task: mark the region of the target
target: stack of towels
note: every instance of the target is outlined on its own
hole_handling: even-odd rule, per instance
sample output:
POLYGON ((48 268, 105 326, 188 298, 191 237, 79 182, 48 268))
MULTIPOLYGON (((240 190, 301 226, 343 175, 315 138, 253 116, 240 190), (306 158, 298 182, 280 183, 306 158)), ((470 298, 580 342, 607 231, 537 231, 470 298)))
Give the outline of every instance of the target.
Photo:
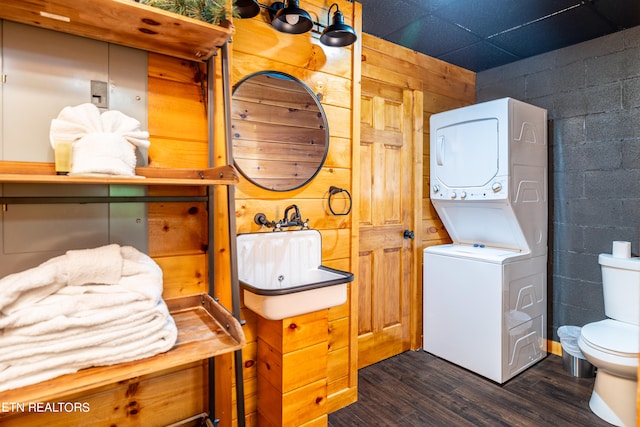
POLYGON ((167 351, 173 347, 177 338, 177 328, 162 297, 162 271, 151 258, 132 247, 113 244, 93 249, 72 250, 63 255, 53 258, 34 268, 0 278, 0 391, 25 386, 90 367, 110 365, 144 358, 167 351))
POLYGON ((126 176, 135 176, 135 168, 137 161, 135 152, 137 147, 147 149, 150 145, 149 132, 140 130, 141 125, 139 121, 116 110, 109 110, 102 113, 94 104, 87 103, 63 108, 56 119, 51 120, 50 133, 50 141, 53 148, 56 140, 72 141, 71 175, 126 176))

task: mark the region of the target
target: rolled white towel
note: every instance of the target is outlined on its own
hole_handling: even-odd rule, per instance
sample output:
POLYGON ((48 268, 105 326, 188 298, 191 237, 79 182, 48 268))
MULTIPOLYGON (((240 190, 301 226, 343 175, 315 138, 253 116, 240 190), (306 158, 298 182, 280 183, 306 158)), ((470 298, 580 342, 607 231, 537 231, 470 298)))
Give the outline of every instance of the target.
POLYGON ((71 174, 80 175, 98 175, 135 176, 136 157, 135 153, 136 147, 148 148, 150 144, 148 140, 150 134, 146 131, 141 131, 139 121, 116 110, 107 111, 101 114, 99 109, 90 102, 73 107, 66 107, 62 110, 57 118, 52 120, 50 130, 50 142, 53 147, 56 140, 66 140, 73 141, 71 174))
POLYGON ((72 175, 99 174, 129 176, 134 176, 136 162, 135 147, 131 144, 121 135, 115 133, 99 132, 95 132, 86 135, 73 144, 71 169, 70 174, 72 175))
POLYGON ((53 149, 55 140, 59 139, 73 142, 78 140, 87 134, 93 132, 100 131, 102 126, 100 111, 96 106, 90 103, 85 103, 74 107, 70 106, 64 107, 59 114, 57 118, 52 120, 50 128, 50 142, 53 149))

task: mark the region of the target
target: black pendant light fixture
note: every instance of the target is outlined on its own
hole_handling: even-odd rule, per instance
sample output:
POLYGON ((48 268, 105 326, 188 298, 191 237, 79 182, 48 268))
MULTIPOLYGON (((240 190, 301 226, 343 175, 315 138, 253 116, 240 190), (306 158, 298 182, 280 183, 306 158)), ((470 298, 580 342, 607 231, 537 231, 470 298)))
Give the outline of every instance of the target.
POLYGON ((260 6, 257 0, 236 0, 235 5, 240 18, 250 18, 254 17, 258 15, 260 11, 260 6))
POLYGON ((272 18, 272 26, 277 30, 285 33, 294 34, 301 34, 310 30, 313 26, 313 22, 308 12, 300 8, 299 8, 299 0, 288 0, 285 5, 281 2, 276 2, 271 5, 270 14, 271 14, 273 10, 278 10, 272 18))
POLYGON ((327 21, 330 21, 329 17, 332 9, 335 5, 336 9, 333 15, 333 19, 332 24, 326 27, 320 38, 321 43, 328 46, 340 47, 349 46, 357 40, 357 35, 354 29, 350 26, 344 23, 344 17, 336 2, 330 6, 327 15, 327 21))
POLYGON ((326 46, 339 47, 344 47, 353 44, 357 39, 357 35, 353 27, 345 24, 343 15, 337 3, 333 3, 329 8, 327 12, 327 23, 331 22, 331 25, 325 26, 312 20, 308 12, 299 7, 299 0, 286 0, 286 2, 277 1, 268 6, 262 4, 255 0, 236 0, 235 5, 238 13, 241 18, 253 18, 259 14, 261 8, 266 9, 271 20, 271 25, 278 31, 291 34, 301 34, 310 31, 314 25, 325 28, 320 37, 320 42, 326 46), (331 20, 331 12, 335 6, 335 11, 331 20))

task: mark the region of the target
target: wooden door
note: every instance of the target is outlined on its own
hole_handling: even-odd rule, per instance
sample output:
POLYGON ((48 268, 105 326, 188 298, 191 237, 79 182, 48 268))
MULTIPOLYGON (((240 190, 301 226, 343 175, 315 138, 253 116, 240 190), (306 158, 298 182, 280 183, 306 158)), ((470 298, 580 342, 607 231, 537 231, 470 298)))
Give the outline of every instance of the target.
POLYGON ((417 266, 422 264, 415 257, 417 240, 410 235, 417 229, 421 211, 422 151, 422 92, 406 89, 406 85, 377 81, 363 76, 361 97, 360 180, 358 308, 358 364, 360 368, 408 350, 411 344, 412 305, 421 303, 414 298, 418 284, 417 266))

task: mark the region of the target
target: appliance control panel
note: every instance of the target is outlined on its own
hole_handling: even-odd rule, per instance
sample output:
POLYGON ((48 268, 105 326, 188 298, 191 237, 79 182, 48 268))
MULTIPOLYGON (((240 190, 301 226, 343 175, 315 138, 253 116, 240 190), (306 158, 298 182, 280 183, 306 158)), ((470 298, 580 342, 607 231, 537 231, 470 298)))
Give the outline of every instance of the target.
POLYGON ((487 185, 483 187, 461 188, 450 188, 437 181, 432 185, 430 190, 432 199, 455 200, 488 200, 505 199, 508 195, 508 189, 502 180, 497 179, 492 181, 487 185))

